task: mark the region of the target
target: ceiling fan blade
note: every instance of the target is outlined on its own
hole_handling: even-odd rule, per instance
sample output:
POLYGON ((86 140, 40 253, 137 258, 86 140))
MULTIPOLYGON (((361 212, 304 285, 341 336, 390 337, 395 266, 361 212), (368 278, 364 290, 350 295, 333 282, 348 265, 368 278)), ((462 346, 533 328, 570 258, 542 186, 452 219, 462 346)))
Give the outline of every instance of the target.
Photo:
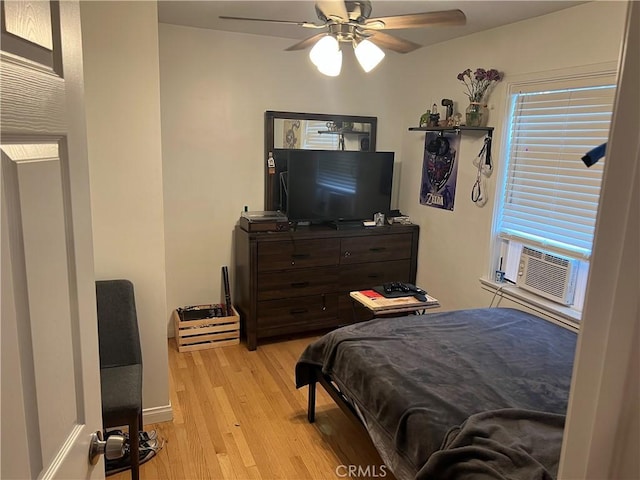
POLYGON ((219 16, 220 19, 231 20, 251 21, 262 22, 267 22, 285 24, 290 24, 299 26, 307 28, 323 28, 327 25, 318 25, 310 22, 302 21, 296 21, 278 20, 272 19, 250 18, 245 17, 223 16, 219 16))
POLYGON ((412 42, 389 34, 377 31, 375 33, 371 32, 371 35, 366 38, 381 48, 391 50, 400 53, 408 53, 422 47, 420 45, 412 42))
POLYGON ((372 18, 365 21, 362 27, 372 29, 395 29, 418 28, 430 26, 464 25, 466 22, 466 17, 462 10, 452 10, 412 14, 384 17, 376 18, 372 18))
POLYGON ((316 43, 319 39, 326 35, 326 33, 319 33, 297 43, 285 49, 286 51, 290 51, 301 50, 309 47, 316 43))
POLYGON ((349 15, 345 4, 343 0, 319 0, 316 4, 317 7, 327 19, 338 18, 344 21, 349 21, 349 15))

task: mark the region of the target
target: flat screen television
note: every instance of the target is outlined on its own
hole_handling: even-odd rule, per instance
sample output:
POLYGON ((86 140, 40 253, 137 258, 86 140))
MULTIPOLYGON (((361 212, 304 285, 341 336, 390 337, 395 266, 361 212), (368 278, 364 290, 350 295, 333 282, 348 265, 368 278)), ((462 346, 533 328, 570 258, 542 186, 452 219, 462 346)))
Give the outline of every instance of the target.
POLYGON ((305 150, 289 150, 288 157, 286 179, 286 210, 289 220, 296 222, 307 221, 313 223, 372 220, 374 213, 381 212, 387 214, 390 210, 393 178, 394 152, 335 151, 305 150))

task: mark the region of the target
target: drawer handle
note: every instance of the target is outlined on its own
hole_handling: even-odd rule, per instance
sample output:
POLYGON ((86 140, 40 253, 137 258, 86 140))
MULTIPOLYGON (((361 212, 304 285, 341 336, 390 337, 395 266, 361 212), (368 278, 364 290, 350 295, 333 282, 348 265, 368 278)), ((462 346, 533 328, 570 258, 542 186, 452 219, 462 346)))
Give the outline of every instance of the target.
POLYGON ((371 247, 369 250, 373 252, 378 252, 386 250, 386 247, 371 247))
POLYGON ((306 281, 304 282, 294 282, 290 284, 292 288, 303 288, 308 286, 309 284, 310 283, 306 281))
POLYGON ((295 309, 291 309, 290 311, 290 314, 294 315, 299 314, 303 314, 308 312, 308 309, 304 308, 299 308, 295 309))
POLYGON ((380 275, 376 273, 373 273, 368 275, 368 278, 373 278, 371 279, 378 278, 380 277, 380 275))

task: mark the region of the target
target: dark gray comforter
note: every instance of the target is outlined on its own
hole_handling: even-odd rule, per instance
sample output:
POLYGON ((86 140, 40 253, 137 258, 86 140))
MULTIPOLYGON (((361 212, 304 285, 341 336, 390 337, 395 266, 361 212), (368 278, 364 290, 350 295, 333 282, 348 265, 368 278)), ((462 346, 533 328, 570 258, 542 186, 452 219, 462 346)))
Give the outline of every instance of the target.
POLYGON ((565 419, 565 415, 518 409, 504 409, 478 413, 471 416, 460 426, 452 428, 447 434, 441 449, 435 452, 416 476, 416 480, 490 480, 553 480, 557 473, 565 419))
POLYGON ((381 456, 398 477, 413 477, 422 469, 431 455, 442 447, 447 433, 452 427, 459 426, 474 414, 503 409, 515 409, 564 415, 566 410, 576 339, 574 333, 527 313, 512 309, 495 308, 467 310, 387 319, 379 319, 342 328, 332 332, 307 347, 296 364, 296 384, 298 388, 310 383, 311 369, 318 367, 334 381, 345 395, 356 405, 381 456))

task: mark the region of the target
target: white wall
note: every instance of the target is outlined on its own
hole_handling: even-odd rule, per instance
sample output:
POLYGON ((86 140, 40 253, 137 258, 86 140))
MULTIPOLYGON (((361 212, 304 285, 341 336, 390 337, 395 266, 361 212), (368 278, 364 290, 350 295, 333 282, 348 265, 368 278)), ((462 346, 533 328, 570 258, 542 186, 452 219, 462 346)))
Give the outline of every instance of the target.
POLYGON ((402 127, 398 123, 399 110, 395 98, 396 86, 389 81, 393 78, 391 66, 382 64, 377 75, 367 75, 360 71, 352 55, 345 55, 342 75, 337 78, 325 77, 312 68, 306 52, 287 52, 283 50, 294 41, 160 24, 160 64, 166 245, 167 253, 167 297, 169 310, 182 305, 217 302, 220 298, 220 267, 227 264, 232 268, 232 231, 245 204, 252 210, 264 210, 264 114, 266 110, 367 115, 379 117, 377 150, 399 151, 402 127))
POLYGON ((166 331, 166 315, 165 252, 164 235, 158 51, 157 7, 155 2, 82 2, 81 7, 85 77, 86 109, 93 226, 95 269, 97 279, 127 278, 134 283, 144 363, 143 398, 145 410, 160 414, 146 420, 155 421, 170 417, 166 331))
POLYGON ((404 126, 416 125, 421 114, 433 103, 443 98, 454 99, 458 111, 464 112, 468 102, 462 83, 456 79, 457 74, 467 68, 495 68, 505 73, 505 81, 499 83, 489 97, 490 125, 495 127, 493 149, 494 173, 487 183, 490 201, 481 209, 471 202, 470 195, 477 169, 471 164, 481 148, 483 135, 464 132, 461 142, 455 208, 453 212, 420 205, 419 197, 424 139, 425 134, 403 130, 401 156, 404 166, 400 183, 400 208, 421 226, 419 257, 418 282, 436 296, 446 310, 489 306, 492 295, 480 289, 478 279, 488 272, 492 216, 495 202, 496 171, 504 157, 500 149, 504 132, 505 85, 507 78, 532 73, 617 61, 624 26, 625 6, 624 2, 592 2, 558 12, 421 49, 413 53, 414 74, 406 78, 396 97, 402 108, 404 126))
POLYGON ((621 52, 617 96, 606 153, 605 182, 601 192, 587 296, 572 379, 571 392, 558 479, 588 478, 640 479, 640 313, 638 296, 640 289, 640 123, 640 2, 630 2, 625 47, 621 52))
MULTIPOLYGON (((425 134, 407 131, 432 104, 444 98, 453 98, 461 112, 467 106, 463 86, 455 77, 465 68, 494 67, 510 76, 617 60, 625 12, 623 2, 595 2, 422 49, 405 56, 389 52, 379 68, 365 75, 357 65, 350 50, 346 48, 342 74, 336 78, 322 77, 310 64, 306 52, 284 52, 290 40, 212 31, 160 24, 160 60, 168 307, 214 301, 220 293, 220 267, 232 263, 232 231, 244 204, 253 210, 263 210, 263 178, 264 110, 274 110, 378 116, 378 150, 396 151, 398 207, 421 226, 418 281, 440 300, 445 309, 488 306, 491 296, 480 288, 478 279, 487 269, 496 174, 488 182, 489 203, 479 209, 469 199, 476 172, 471 162, 481 148, 482 135, 465 134, 462 140, 455 209, 452 213, 418 204, 425 134)), ((495 126, 493 151, 495 163, 500 162, 504 93, 502 84, 490 96, 490 124, 495 126)))

